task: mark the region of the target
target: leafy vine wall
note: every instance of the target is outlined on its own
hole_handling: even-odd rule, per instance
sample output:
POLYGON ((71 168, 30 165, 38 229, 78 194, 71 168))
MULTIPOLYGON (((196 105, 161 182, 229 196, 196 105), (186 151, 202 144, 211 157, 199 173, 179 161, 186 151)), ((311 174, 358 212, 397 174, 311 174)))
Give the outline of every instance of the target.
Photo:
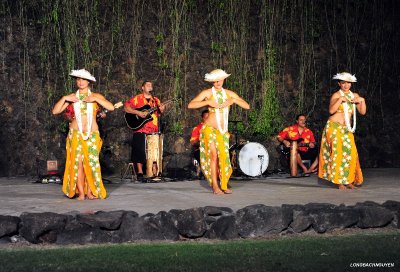
MULTIPOLYGON (((60 97, 74 91, 74 82, 67 76, 70 70, 85 67, 99 79, 94 88, 115 103, 136 94, 141 80, 146 79, 154 80, 156 95, 163 99, 180 98, 179 104, 173 107, 163 119, 165 133, 187 138, 191 128, 199 121, 199 111, 189 111, 186 106, 197 93, 208 86, 203 80, 204 74, 215 68, 222 68, 232 74, 225 86, 234 90, 251 103, 252 110, 244 111, 237 107, 233 108, 230 119, 243 121, 237 127, 243 139, 260 142, 271 150, 276 144, 274 137, 281 128, 290 124, 298 113, 308 114, 309 125, 319 137, 328 115, 329 97, 336 87, 331 78, 333 74, 345 70, 356 74, 359 81, 354 87, 368 102, 368 114, 358 121, 357 138, 362 165, 366 167, 400 167, 400 160, 396 150, 400 149, 398 128, 399 122, 399 21, 396 17, 400 6, 396 1, 369 1, 341 0, 337 1, 277 0, 250 1, 230 0, 140 0, 136 1, 124 0, 105 1, 95 0, 45 1, 41 0, 19 1, 5 0, 0 3, 0 57, 1 63, 0 86, 0 141, 2 153, 0 160, 0 175, 21 175, 36 174, 37 163, 52 158, 63 160, 64 138, 67 124, 62 117, 51 116, 51 108, 60 97)), ((125 126, 122 110, 109 114, 104 124, 106 135, 103 151, 111 162, 124 161, 128 155, 130 131, 125 126)), ((116 163, 110 163, 109 172, 116 171, 116 163)))

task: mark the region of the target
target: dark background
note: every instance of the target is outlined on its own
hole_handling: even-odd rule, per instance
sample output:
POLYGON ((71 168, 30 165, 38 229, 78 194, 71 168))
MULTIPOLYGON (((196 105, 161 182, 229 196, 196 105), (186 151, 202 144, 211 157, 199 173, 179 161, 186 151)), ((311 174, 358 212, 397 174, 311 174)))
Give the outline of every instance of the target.
MULTIPOLYGON (((242 139, 262 143, 270 154, 270 168, 276 168, 275 134, 285 126, 292 124, 297 113, 308 114, 308 124, 319 139, 328 116, 329 97, 338 87, 331 77, 338 72, 348 71, 356 75, 359 82, 353 85, 353 90, 365 98, 368 107, 366 116, 357 116, 356 138, 362 167, 399 167, 399 79, 399 1, 353 1, 349 0, 327 1, 290 0, 268 1, 189 0, 141 1, 116 0, 112 1, 88 0, 50 1, 36 0, 24 1, 0 0, 0 28, 0 176, 35 175, 37 170, 44 168, 45 160, 54 159, 64 162, 65 135, 68 124, 62 116, 52 116, 51 109, 60 97, 75 91, 74 81, 68 76, 71 69, 86 68, 98 79, 92 90, 103 94, 114 103, 125 100, 137 93, 142 79, 154 80, 156 95, 162 99, 181 98, 163 118, 166 155, 188 152, 189 132, 199 121, 200 110, 187 110, 187 104, 199 91, 210 86, 203 80, 204 74, 216 68, 221 68, 232 74, 225 83, 226 87, 234 90, 251 104, 252 109, 248 112, 233 106, 230 119, 243 121, 238 127, 242 139), (182 144, 178 152, 176 143, 182 144)), ((103 120, 104 140, 102 156, 102 169, 109 174, 118 174, 129 156, 129 141, 131 133, 125 124, 122 109, 118 109, 103 120)))

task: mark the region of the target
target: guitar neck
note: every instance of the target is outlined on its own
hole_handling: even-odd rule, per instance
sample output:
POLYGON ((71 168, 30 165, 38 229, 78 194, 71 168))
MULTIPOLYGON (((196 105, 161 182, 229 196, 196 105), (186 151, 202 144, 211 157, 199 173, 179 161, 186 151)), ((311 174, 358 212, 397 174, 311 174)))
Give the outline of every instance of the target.
MULTIPOLYGON (((101 111, 97 113, 96 117, 100 117, 102 113, 103 114, 106 114, 110 111, 106 109, 102 109, 101 111)), ((113 105, 115 109, 117 109, 123 106, 123 104, 121 101, 113 105)))
MULTIPOLYGON (((156 106, 149 109, 145 110, 144 111, 150 114, 151 113, 157 110, 158 110, 159 106, 156 106)), ((175 99, 168 100, 165 102, 161 104, 166 105, 167 105, 175 101, 177 99, 173 98, 175 99)))
POLYGON ((149 113, 148 114, 152 113, 158 109, 158 106, 154 106, 156 107, 153 107, 149 109, 146 110, 146 109, 142 111, 149 113))

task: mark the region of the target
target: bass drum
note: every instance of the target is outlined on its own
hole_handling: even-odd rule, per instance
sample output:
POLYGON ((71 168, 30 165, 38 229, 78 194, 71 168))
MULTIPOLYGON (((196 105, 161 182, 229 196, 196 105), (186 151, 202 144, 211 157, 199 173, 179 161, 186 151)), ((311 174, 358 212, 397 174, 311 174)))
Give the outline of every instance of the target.
POLYGON ((258 143, 254 142, 250 142, 239 147, 238 160, 239 167, 242 172, 246 175, 254 177, 262 175, 267 168, 269 163, 269 156, 267 151, 264 146, 258 143))

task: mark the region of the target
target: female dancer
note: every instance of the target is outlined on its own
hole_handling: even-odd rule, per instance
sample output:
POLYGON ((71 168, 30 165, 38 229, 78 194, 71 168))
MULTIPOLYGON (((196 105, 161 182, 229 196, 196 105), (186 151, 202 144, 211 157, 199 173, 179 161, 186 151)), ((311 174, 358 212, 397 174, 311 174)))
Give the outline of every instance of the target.
POLYGON ((361 185, 363 178, 353 134, 356 128, 356 110, 362 115, 366 115, 366 106, 365 99, 358 94, 354 93, 350 90, 352 83, 357 81, 356 77, 346 72, 336 74, 333 78, 338 81, 339 90, 333 94, 330 100, 329 112, 331 115, 328 120, 322 136, 319 160, 319 169, 318 174, 319 178, 325 179, 337 185, 339 189, 343 190, 347 188, 352 189, 357 188, 353 185, 361 185))
POLYGON ((109 111, 113 111, 114 107, 111 102, 107 101, 101 94, 92 92, 89 87, 91 83, 96 82, 96 79, 85 69, 79 70, 72 70, 70 76, 76 78, 77 92, 62 97, 55 105, 52 111, 53 114, 59 114, 67 109, 70 118, 69 131, 66 142, 66 162, 62 189, 65 195, 72 199, 78 193, 78 200, 84 200, 85 196, 89 199, 106 198, 106 191, 103 185, 99 160, 99 155, 102 144, 96 119, 98 104, 109 111))
POLYGON ((209 182, 212 187, 213 193, 218 195, 227 194, 231 194, 232 190, 228 189, 228 184, 232 171, 229 155, 229 141, 228 124, 229 108, 232 104, 236 104, 245 109, 250 109, 249 104, 234 92, 223 88, 224 79, 231 75, 220 69, 217 69, 205 75, 205 81, 212 83, 213 87, 202 91, 187 105, 190 110, 207 106, 209 110, 209 116, 205 121, 200 133, 200 163, 203 174, 209 182), (218 176, 220 181, 218 184, 218 176))

